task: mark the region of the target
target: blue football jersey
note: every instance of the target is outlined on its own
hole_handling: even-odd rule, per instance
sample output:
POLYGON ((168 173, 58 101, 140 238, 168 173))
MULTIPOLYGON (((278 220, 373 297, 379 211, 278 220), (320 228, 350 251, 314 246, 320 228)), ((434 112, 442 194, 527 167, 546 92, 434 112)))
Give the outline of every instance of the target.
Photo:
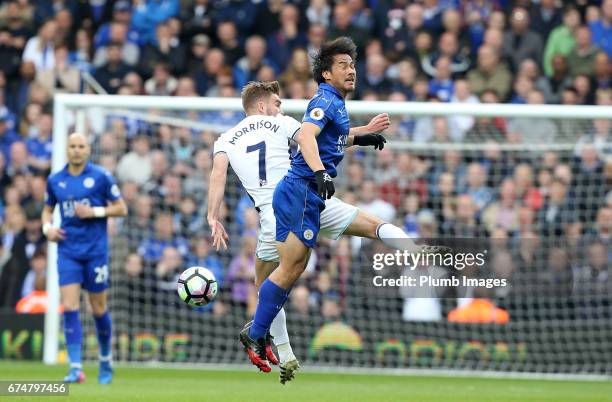
MULTIPOLYGON (((337 174, 336 168, 343 158, 346 144, 350 129, 349 117, 344 100, 339 91, 329 84, 323 83, 319 87, 317 94, 311 100, 302 121, 313 123, 320 127, 321 131, 316 139, 321 160, 327 172, 334 178, 337 174)), ((306 162, 302 154, 298 152, 292 159, 291 166, 287 176, 315 180, 314 174, 306 162)))
POLYGON ((80 219, 75 214, 75 203, 80 203, 94 207, 107 206, 107 201, 116 201, 121 197, 119 188, 111 174, 101 167, 89 162, 79 176, 73 176, 68 171, 68 166, 48 178, 46 200, 46 205, 53 207, 59 203, 62 222, 60 227, 66 231, 66 239, 58 243, 58 253, 77 258, 84 258, 106 254, 108 250, 107 227, 107 218, 80 219))

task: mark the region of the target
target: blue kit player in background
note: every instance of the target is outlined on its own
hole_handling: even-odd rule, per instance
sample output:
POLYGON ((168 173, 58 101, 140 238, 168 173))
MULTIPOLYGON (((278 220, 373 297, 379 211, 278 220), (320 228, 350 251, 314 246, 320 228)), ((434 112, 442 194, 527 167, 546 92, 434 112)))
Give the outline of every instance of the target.
POLYGON ((68 354, 70 361, 70 369, 63 381, 72 383, 83 382, 85 378, 81 363, 82 331, 79 316, 79 304, 81 287, 88 292, 96 326, 100 350, 100 366, 98 379, 100 383, 107 384, 112 381, 111 350, 111 339, 112 331, 111 320, 107 307, 107 294, 110 278, 108 251, 107 217, 127 216, 127 208, 113 177, 104 169, 88 161, 91 149, 84 135, 75 133, 69 136, 67 154, 69 164, 60 171, 51 175, 48 179, 46 200, 42 215, 43 232, 49 241, 58 242, 58 269, 61 300, 64 310, 64 330, 68 354), (57 203, 61 214, 61 227, 52 227, 53 209, 57 203))
MULTIPOLYGON (((313 61, 313 75, 319 86, 318 92, 309 103, 300 128, 293 137, 299 145, 299 153, 292 159, 290 169, 285 177, 276 186, 272 204, 276 221, 276 243, 280 258, 280 264, 260 286, 258 304, 252 326, 245 326, 240 334, 240 340, 252 363, 263 371, 269 371, 265 353, 265 337, 273 320, 286 301, 293 285, 305 269, 311 250, 315 245, 320 228, 320 214, 326 206, 326 200, 332 201, 335 190, 333 180, 337 173, 336 168, 344 157, 344 148, 352 146, 372 146, 376 149, 382 149, 386 141, 382 134, 366 132, 365 127, 351 127, 345 104, 346 95, 355 90, 356 74, 354 61, 356 57, 356 47, 352 40, 346 37, 341 37, 333 41, 325 43, 313 61)), ((337 213, 351 217, 345 223, 343 234, 380 240, 391 248, 413 252, 440 252, 441 247, 417 246, 402 229, 364 212, 351 205, 343 203, 343 209, 355 211, 351 214, 337 213)), ((388 114, 382 114, 376 117, 382 119, 381 132, 390 125, 388 114)))

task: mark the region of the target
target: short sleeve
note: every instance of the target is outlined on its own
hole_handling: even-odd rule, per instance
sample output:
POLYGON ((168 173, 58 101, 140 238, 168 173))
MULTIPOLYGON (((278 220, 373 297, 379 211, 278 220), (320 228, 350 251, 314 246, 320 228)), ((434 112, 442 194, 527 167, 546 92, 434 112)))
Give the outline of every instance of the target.
POLYGON ((281 118, 283 123, 282 125, 283 129, 283 135, 289 139, 293 139, 294 136, 301 127, 301 123, 297 120, 292 117, 283 115, 281 118))
POLYGON ((218 153, 227 153, 227 143, 224 139, 222 135, 214 142, 213 151, 213 156, 217 154, 218 153))
POLYGON ((105 173, 105 186, 104 190, 105 194, 105 198, 108 200, 115 201, 121 198, 121 195, 119 187, 116 182, 114 178, 110 173, 105 173))
POLYGON ((57 203, 57 200, 52 188, 51 181, 49 178, 47 181, 46 193, 45 196, 45 205, 52 207, 57 203))
POLYGON ((333 120, 333 109, 329 107, 330 105, 330 100, 325 100, 322 96, 318 96, 311 100, 309 104, 306 112, 303 119, 303 122, 308 122, 312 123, 316 125, 322 129, 329 121, 333 120))

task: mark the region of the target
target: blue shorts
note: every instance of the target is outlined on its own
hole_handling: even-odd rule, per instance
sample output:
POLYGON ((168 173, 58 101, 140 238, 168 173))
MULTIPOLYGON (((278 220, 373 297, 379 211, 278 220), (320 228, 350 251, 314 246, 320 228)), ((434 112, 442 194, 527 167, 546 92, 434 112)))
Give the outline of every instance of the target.
POLYGON ((104 291, 109 287, 110 279, 110 270, 108 264, 108 255, 104 255, 86 258, 75 258, 60 254, 58 258, 59 287, 76 283, 81 284, 82 288, 92 293, 96 293, 104 291))
POLYGON ((274 194, 272 204, 276 221, 276 240, 281 242, 285 241, 289 233, 293 232, 307 247, 312 248, 315 246, 320 226, 320 214, 325 208, 325 201, 316 193, 316 185, 304 179, 284 177, 277 185, 274 194))

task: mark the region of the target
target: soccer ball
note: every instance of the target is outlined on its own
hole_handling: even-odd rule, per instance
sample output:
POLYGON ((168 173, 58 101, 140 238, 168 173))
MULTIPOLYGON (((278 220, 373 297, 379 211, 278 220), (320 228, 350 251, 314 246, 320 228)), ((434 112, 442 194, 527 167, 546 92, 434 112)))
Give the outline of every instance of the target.
POLYGON ((203 267, 190 267, 183 272, 179 277, 177 284, 177 292, 182 301, 193 307, 197 307, 206 305, 213 301, 218 291, 218 284, 214 275, 211 271, 203 267))

